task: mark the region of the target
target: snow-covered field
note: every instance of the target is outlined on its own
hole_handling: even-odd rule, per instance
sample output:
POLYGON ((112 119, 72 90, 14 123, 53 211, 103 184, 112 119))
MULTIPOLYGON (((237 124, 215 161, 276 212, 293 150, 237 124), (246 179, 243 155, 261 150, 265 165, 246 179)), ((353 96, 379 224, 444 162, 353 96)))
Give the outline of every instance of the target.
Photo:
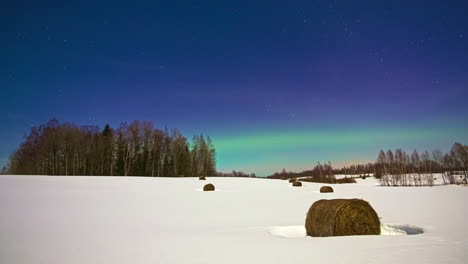
POLYGON ((208 178, 206 182, 193 178, 84 177, 8 176, 0 176, 0 263, 48 263, 263 263, 468 263, 468 188, 456 185, 429 187, 377 187, 375 178, 357 179, 357 184, 332 185, 336 193, 324 194, 317 192, 322 184, 304 182, 302 187, 291 187, 288 181, 244 178, 208 178), (361 198, 369 201, 381 218, 385 235, 317 238, 306 237, 303 226, 308 208, 314 201, 326 198, 361 198), (201 192, 204 183, 213 183, 217 188, 215 192, 201 192), (413 235, 403 235, 404 231, 412 232, 419 231, 421 227, 425 233, 413 235))

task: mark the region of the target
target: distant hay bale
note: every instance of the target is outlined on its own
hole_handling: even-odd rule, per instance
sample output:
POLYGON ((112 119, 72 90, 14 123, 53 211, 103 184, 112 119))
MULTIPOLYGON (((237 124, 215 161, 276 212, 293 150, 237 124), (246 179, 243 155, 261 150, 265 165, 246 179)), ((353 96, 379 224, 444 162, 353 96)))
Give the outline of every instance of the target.
POLYGON ((380 221, 377 214, 367 201, 357 199, 335 199, 331 200, 319 200, 312 204, 307 214, 305 224, 307 235, 315 237, 340 236, 363 235, 380 235, 380 221))
POLYGON ((289 183, 297 182, 295 181, 298 179, 294 178, 291 178, 290 180, 289 178, 289 183))
POLYGON ((199 180, 205 180, 207 179, 203 176, 201 176, 200 175, 199 180))
POLYGON ((294 181, 296 182, 292 182, 292 186, 297 187, 301 187, 302 185, 303 184, 299 181, 294 181))
POLYGON ((282 178, 281 176, 281 180, 287 180, 287 177, 283 176, 282 178))
POLYGON ((203 187, 203 191, 213 191, 215 190, 215 186, 212 184, 207 184, 203 187))
POLYGON ((320 193, 329 193, 334 192, 333 188, 330 186, 322 186, 320 189, 320 193))
POLYGON ((354 178, 350 178, 344 177, 346 178, 336 179, 335 179, 333 183, 337 184, 352 183, 356 183, 356 180, 354 178))

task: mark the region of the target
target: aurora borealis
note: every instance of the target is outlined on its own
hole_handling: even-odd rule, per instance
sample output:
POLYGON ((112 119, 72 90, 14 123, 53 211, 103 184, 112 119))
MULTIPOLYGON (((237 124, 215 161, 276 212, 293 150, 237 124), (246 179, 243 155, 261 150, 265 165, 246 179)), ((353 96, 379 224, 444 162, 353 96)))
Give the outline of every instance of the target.
POLYGON ((31 126, 43 123, 52 117, 82 125, 95 124, 101 127, 108 123, 117 128, 120 121, 149 120, 159 127, 178 128, 188 137, 198 132, 211 136, 217 151, 218 171, 240 170, 265 175, 282 169, 293 170, 307 169, 318 161, 339 165, 374 161, 379 148, 430 149, 438 148, 445 151, 456 141, 468 144, 468 4, 463 1, 329 1, 202 1, 154 1, 134 3, 127 5, 112 1, 96 3, 54 3, 43 0, 40 7, 36 2, 4 4, 1 11, 4 28, 0 52, 2 59, 0 86, 0 169, 31 126))
POLYGON ((403 129, 388 128, 390 129, 364 129, 341 131, 336 130, 324 131, 316 131, 312 129, 308 132, 301 131, 285 132, 276 132, 276 134, 251 134, 244 136, 224 138, 215 138, 216 146, 219 150, 218 156, 219 162, 229 164, 231 168, 244 166, 248 169, 267 173, 274 169, 279 172, 282 167, 297 170, 305 170, 318 161, 322 162, 333 161, 333 165, 339 166, 365 163, 374 161, 376 155, 375 150, 389 146, 396 145, 411 149, 415 148, 422 149, 427 146, 434 148, 445 149, 452 144, 452 141, 467 138, 463 132, 440 129, 431 130, 426 128, 414 129, 409 128, 403 129), (433 142, 428 145, 428 141, 433 142))

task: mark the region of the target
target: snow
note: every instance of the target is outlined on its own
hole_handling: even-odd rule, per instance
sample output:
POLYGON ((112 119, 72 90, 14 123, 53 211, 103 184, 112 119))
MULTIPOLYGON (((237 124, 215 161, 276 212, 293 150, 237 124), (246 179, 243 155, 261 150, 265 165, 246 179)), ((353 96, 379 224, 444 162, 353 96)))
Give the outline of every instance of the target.
MULTIPOLYGON (((396 225, 381 223, 381 235, 386 235, 390 236, 395 235, 411 235, 424 233, 423 229, 415 226, 407 225, 396 225)), ((303 238, 307 236, 306 230, 303 224, 298 226, 274 226, 268 229, 270 233, 275 236, 287 238, 303 238)))
POLYGON ((269 231, 272 235, 280 237, 289 238, 303 238, 307 236, 306 231, 304 225, 301 225, 297 226, 274 226, 270 228, 269 227, 269 231))
POLYGON ((204 181, 193 178, 93 177, 15 176, 0 176, 0 263, 245 263, 468 263, 468 235, 466 202, 468 198, 468 187, 453 185, 429 187, 380 187, 375 178, 358 179, 356 184, 333 185, 334 193, 321 194, 318 190, 323 184, 304 182, 302 187, 292 187, 287 181, 245 178, 208 178, 204 181), (381 218, 383 235, 316 238, 306 236, 303 226, 307 210, 315 200, 334 198, 360 198, 369 201, 381 218), (215 192, 201 192, 203 185, 211 182, 217 187, 215 192))

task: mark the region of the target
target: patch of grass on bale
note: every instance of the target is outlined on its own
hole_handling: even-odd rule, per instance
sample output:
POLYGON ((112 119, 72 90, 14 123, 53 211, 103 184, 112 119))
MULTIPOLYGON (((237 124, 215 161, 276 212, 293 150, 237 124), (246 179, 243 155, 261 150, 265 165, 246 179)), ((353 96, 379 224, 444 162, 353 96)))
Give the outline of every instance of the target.
POLYGON ((203 187, 203 191, 213 191, 215 190, 215 186, 212 184, 207 184, 203 187))
POLYGON ((289 183, 297 182, 295 181, 298 179, 294 178, 291 178, 290 180, 289 178, 289 183))
POLYGON ((320 193, 330 193, 334 192, 333 188, 330 186, 322 186, 320 189, 320 193))
POLYGON ((380 235, 380 221, 378 215, 368 202, 358 199, 335 199, 331 200, 319 200, 312 204, 307 214, 305 225, 307 235, 315 237, 340 236, 363 235, 380 235))

